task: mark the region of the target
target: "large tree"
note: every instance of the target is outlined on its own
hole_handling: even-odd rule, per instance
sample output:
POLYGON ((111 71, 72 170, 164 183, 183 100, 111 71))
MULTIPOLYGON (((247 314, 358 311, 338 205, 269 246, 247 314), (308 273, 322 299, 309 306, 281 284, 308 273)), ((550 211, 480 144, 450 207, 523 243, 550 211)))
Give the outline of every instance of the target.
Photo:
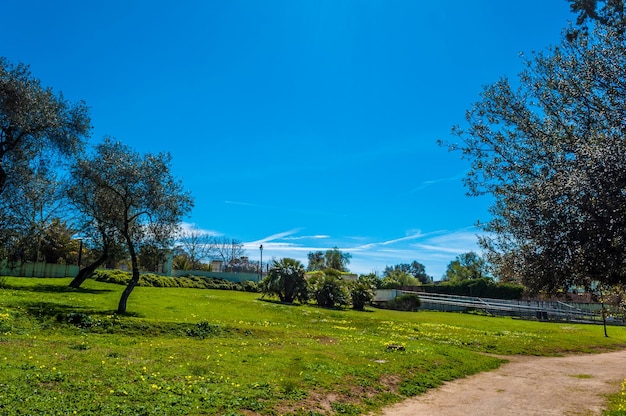
POLYGON ((11 177, 13 184, 28 181, 31 173, 30 165, 37 157, 74 156, 82 149, 84 139, 90 130, 90 121, 85 103, 81 102, 74 104, 67 101, 61 93, 55 94, 52 89, 41 86, 40 81, 32 76, 28 66, 22 64, 12 65, 5 57, 0 57, 0 197, 3 193, 11 177))
POLYGON ((308 262, 307 271, 311 271, 331 269, 345 272, 349 271, 347 267, 350 262, 351 257, 352 257, 350 253, 344 253, 336 247, 325 251, 308 252, 308 262))
POLYGON ((193 205, 191 197, 183 188, 182 183, 173 177, 170 167, 171 155, 162 153, 141 155, 124 144, 105 139, 103 143, 98 145, 92 157, 79 160, 73 172, 87 183, 91 183, 97 196, 108 202, 111 208, 100 219, 107 227, 119 235, 124 242, 131 259, 132 269, 132 277, 122 294, 118 307, 118 313, 125 313, 128 298, 139 280, 138 246, 143 243, 168 246, 177 233, 182 217, 188 213, 193 205))
POLYGON ((591 29, 579 31, 573 37, 568 29, 560 45, 532 56, 515 86, 505 78, 485 88, 481 98, 467 113, 467 128, 452 130, 462 139, 460 144, 450 146, 471 162, 471 169, 466 179, 470 195, 490 194, 495 200, 491 208, 492 219, 483 225, 488 234, 481 240, 489 260, 495 267, 496 276, 505 280, 521 281, 533 290, 552 292, 575 285, 589 288, 626 282, 626 83, 626 42, 621 26, 612 23, 607 26, 598 18, 591 29))
POLYGON ((452 261, 448 264, 443 280, 447 281, 456 282, 467 280, 475 280, 485 278, 491 279, 493 277, 489 274, 487 262, 475 252, 468 252, 459 255, 452 261))
POLYGON ((433 281, 433 278, 427 274, 425 270, 425 266, 417 261, 413 261, 412 263, 403 263, 392 266, 386 266, 383 274, 383 278, 389 275, 400 272, 408 274, 417 279, 423 284, 427 284, 433 281))

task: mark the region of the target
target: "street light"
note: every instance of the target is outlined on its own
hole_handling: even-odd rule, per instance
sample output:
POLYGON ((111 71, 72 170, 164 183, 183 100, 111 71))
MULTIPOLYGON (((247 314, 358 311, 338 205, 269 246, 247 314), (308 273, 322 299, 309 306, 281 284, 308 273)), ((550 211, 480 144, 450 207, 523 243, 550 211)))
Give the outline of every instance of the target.
POLYGON ((263 272, 262 268, 263 264, 262 257, 263 249, 263 245, 261 244, 259 248, 260 250, 260 267, 259 269, 260 273, 259 280, 263 279, 262 278, 263 272))

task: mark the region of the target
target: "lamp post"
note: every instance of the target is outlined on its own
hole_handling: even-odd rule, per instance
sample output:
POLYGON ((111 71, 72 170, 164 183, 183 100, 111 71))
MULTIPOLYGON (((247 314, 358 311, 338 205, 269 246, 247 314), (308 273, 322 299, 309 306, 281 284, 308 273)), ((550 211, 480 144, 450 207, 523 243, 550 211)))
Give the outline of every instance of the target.
POLYGON ((82 257, 83 243, 83 238, 79 239, 79 247, 78 258, 78 262, 77 260, 79 270, 80 270, 82 257))
POLYGON ((262 268, 263 264, 262 257, 263 249, 263 245, 261 244, 259 248, 260 250, 260 266, 259 270, 260 272, 259 281, 261 280, 263 276, 263 272, 262 268))

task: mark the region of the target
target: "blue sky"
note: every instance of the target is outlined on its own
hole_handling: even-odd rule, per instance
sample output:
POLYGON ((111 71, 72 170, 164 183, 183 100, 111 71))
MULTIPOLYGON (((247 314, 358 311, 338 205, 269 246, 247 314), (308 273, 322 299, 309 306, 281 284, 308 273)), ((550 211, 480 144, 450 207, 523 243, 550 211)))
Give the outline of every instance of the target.
POLYGON ((34 76, 72 101, 85 100, 90 107, 94 129, 90 141, 97 144, 107 134, 143 152, 171 152, 174 172, 195 197, 195 207, 185 225, 243 241, 252 259, 259 259, 259 244, 264 245, 263 260, 288 256, 306 262, 307 252, 337 247, 352 254, 350 269, 356 273, 382 272, 385 266, 418 260, 437 281, 450 261, 463 252, 477 250, 475 221, 488 219, 488 198, 467 198, 461 180, 469 165, 436 143, 438 139, 451 140, 450 127, 463 124, 465 111, 478 99, 483 86, 505 76, 514 78, 522 68, 519 52, 531 53, 558 42, 561 29, 573 18, 566 0, 503 1, 499 0, 320 0, 110 1, 104 2, 3 0, 0 56, 30 65, 34 76))

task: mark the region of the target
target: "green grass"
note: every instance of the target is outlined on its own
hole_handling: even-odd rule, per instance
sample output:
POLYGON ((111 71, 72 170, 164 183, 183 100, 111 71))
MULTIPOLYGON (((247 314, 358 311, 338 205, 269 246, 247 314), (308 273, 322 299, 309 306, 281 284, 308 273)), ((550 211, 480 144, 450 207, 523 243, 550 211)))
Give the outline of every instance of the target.
POLYGON ((129 315, 119 316, 114 313, 123 286, 87 281, 81 289, 68 288, 69 279, 8 278, 0 292, 0 414, 157 414, 306 415, 366 413, 460 377, 498 367, 503 361, 493 355, 553 355, 611 350, 626 347, 626 329, 611 326, 607 339, 599 326, 545 323, 451 313, 418 312, 412 313, 373 309, 363 312, 324 309, 313 306, 289 306, 261 299, 257 293, 175 288, 136 287, 128 302, 129 315))

